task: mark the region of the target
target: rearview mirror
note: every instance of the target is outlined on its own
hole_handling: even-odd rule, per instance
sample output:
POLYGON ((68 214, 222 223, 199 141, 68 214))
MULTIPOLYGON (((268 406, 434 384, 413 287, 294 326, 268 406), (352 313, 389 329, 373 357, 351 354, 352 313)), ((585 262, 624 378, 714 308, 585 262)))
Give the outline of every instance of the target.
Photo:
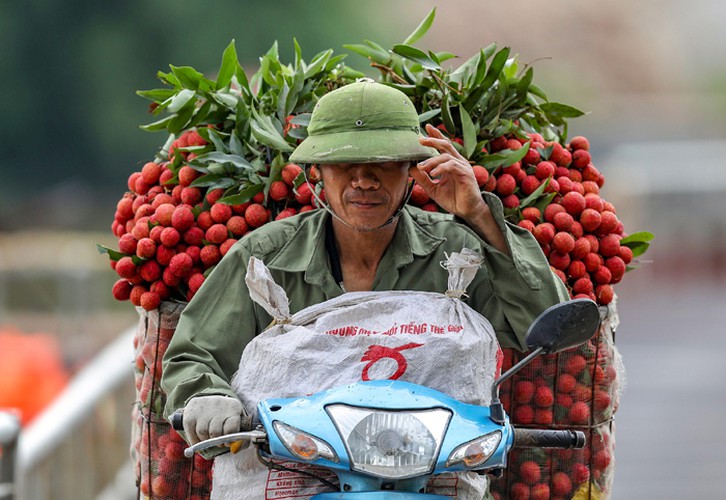
POLYGON ((574 299, 569 301, 554 305, 542 312, 534 321, 527 332, 525 340, 530 350, 541 348, 543 352, 548 353, 559 352, 579 345, 590 339, 596 332, 600 323, 600 316, 598 308, 595 302, 589 299, 574 299))

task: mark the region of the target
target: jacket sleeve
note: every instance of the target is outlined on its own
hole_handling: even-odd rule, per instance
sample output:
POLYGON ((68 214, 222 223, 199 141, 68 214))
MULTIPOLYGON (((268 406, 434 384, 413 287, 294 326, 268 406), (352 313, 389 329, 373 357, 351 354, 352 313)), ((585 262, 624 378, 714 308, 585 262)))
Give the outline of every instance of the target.
POLYGON ((487 318, 494 327, 502 347, 513 348, 523 351, 527 350, 525 339, 528 328, 537 316, 551 305, 570 299, 564 283, 551 270, 549 263, 537 241, 529 231, 505 221, 501 201, 497 196, 484 192, 484 198, 504 235, 511 257, 497 250, 472 232, 482 248, 485 259, 486 273, 480 273, 489 282, 476 281, 472 283, 470 304, 487 318), (477 293, 478 287, 481 293, 477 293))
POLYGON ((240 244, 233 246, 208 277, 183 312, 163 359, 161 386, 167 396, 164 412, 165 419, 177 409, 183 408, 188 400, 195 396, 216 394, 237 397, 230 384, 231 377, 237 369, 243 349, 258 332, 255 308, 244 281, 247 265, 247 253, 240 244))

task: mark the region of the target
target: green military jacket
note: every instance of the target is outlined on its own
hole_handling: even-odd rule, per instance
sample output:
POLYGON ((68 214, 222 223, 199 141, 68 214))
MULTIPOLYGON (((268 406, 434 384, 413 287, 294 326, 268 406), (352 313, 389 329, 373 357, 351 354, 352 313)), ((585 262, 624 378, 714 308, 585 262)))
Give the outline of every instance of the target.
MULTIPOLYGON (((262 308, 251 300, 244 280, 249 259, 254 255, 265 263, 275 280, 288 294, 291 313, 345 293, 333 277, 325 245, 326 222, 329 215, 325 210, 317 210, 265 225, 239 240, 223 258, 184 310, 163 360, 162 388, 167 394, 165 416, 182 407, 194 396, 217 394, 235 396, 229 381, 238 368, 242 351, 251 340, 271 323, 272 319, 262 308)), ((500 200, 491 194, 485 198, 505 236, 511 255, 507 256, 492 247, 467 226, 450 215, 406 207, 400 216, 393 239, 380 262, 372 290, 408 290, 446 292, 448 273, 440 264, 448 254, 470 248, 484 256, 484 264, 467 290, 466 303, 491 321, 502 346, 526 350, 524 337, 531 322, 546 308, 568 298, 564 285, 552 271, 537 242, 527 230, 505 222, 500 200)))

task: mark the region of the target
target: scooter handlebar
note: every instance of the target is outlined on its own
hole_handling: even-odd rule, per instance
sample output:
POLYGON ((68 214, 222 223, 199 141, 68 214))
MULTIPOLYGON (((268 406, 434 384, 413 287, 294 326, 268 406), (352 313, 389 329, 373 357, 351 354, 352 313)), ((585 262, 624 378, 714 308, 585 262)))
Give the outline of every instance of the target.
POLYGON ((183 414, 181 410, 177 410, 169 416, 169 421, 173 429, 178 431, 183 430, 183 414))
POLYGON ((567 430, 532 429, 526 428, 514 428, 514 447, 525 448, 560 448, 564 449, 573 448, 580 449, 584 447, 586 442, 585 434, 581 431, 567 430))

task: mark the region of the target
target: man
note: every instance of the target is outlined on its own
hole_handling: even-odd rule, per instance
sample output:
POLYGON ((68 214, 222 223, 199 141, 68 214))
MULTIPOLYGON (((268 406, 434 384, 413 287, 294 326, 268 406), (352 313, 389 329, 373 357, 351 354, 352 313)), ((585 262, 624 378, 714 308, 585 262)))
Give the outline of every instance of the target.
POLYGON ((546 308, 568 297, 563 284, 552 272, 536 240, 524 229, 505 223, 500 200, 486 192, 483 199, 469 164, 436 128, 427 126, 428 138, 420 135, 417 112, 409 99, 399 90, 365 79, 324 95, 314 109, 308 131, 309 135, 291 155, 291 162, 319 165, 329 211, 318 210, 263 226, 239 241, 220 262, 185 310, 164 358, 162 386, 167 395, 166 415, 183 407, 185 435, 190 443, 232 432, 249 425, 240 402, 229 383, 247 343, 270 324, 272 318, 250 299, 244 280, 247 264, 252 254, 262 260, 289 296, 291 313, 349 291, 380 290, 416 290, 444 292, 447 288, 447 274, 439 267, 446 254, 468 247, 484 255, 485 263, 468 289, 467 303, 492 322, 502 346, 525 350, 524 336, 531 321, 546 308), (426 212, 405 205, 409 175, 450 215, 426 212))

